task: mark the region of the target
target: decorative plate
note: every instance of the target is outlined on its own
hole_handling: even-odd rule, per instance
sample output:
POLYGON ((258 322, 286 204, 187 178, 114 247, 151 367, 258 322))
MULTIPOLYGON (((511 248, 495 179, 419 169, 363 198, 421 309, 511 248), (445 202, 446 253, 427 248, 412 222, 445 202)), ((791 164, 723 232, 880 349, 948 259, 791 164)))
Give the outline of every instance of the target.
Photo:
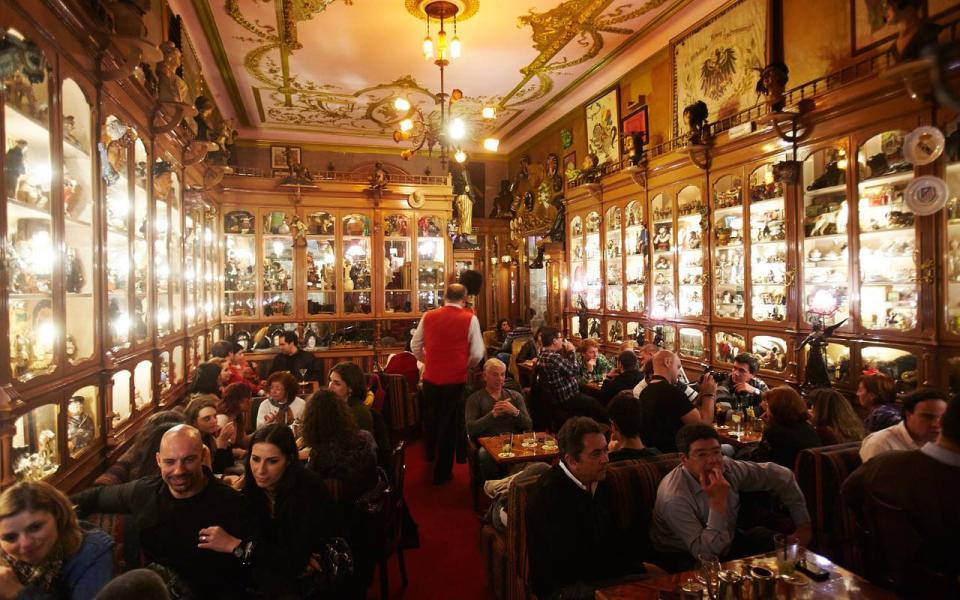
POLYGON ((408 204, 411 208, 418 209, 424 205, 425 201, 425 197, 424 193, 420 190, 416 190, 409 195, 407 200, 408 204))
POLYGON ((930 126, 921 126, 916 128, 905 137, 903 149, 904 158, 914 165, 926 165, 935 161, 942 153, 945 147, 945 138, 943 134, 938 128, 930 126))
POLYGON ((904 190, 904 199, 907 206, 915 215, 926 216, 936 213, 945 206, 948 196, 948 190, 946 182, 938 177, 928 175, 915 178, 904 190))

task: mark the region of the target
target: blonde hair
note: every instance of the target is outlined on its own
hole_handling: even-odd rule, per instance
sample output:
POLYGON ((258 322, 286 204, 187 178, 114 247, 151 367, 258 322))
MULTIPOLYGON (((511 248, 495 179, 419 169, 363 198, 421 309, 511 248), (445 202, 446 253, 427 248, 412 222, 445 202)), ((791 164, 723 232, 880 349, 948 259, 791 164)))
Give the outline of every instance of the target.
POLYGON ((73 507, 67 496, 51 485, 42 481, 21 481, 4 491, 0 496, 0 521, 26 511, 36 512, 41 511, 49 513, 54 517, 58 534, 58 542, 61 546, 65 556, 73 556, 79 549, 82 542, 83 534, 73 507))
POLYGON ((591 348, 595 348, 599 350, 599 344, 594 338, 588 338, 583 340, 578 351, 584 354, 591 348))
POLYGON ((497 358, 491 358, 486 360, 483 366, 483 372, 485 373, 492 368, 495 367, 506 369, 506 366, 504 362, 497 358))

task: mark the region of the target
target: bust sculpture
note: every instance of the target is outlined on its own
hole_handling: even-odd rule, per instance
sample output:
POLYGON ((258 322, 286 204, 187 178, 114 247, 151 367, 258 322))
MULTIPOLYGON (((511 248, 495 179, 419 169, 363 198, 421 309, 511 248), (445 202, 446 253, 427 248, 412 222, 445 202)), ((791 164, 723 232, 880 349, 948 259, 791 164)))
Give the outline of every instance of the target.
POLYGON ((158 97, 161 102, 186 103, 188 96, 188 87, 182 78, 176 74, 181 65, 182 56, 180 51, 171 41, 167 40, 160 44, 160 49, 163 55, 162 61, 157 63, 156 70, 158 85, 158 97))

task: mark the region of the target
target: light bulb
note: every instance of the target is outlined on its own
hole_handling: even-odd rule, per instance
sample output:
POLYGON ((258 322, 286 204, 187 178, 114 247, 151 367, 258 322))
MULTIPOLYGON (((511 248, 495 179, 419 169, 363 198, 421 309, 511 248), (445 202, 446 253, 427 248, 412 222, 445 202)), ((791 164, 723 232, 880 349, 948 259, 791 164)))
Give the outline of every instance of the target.
POLYGON ((434 49, 433 40, 428 36, 423 39, 423 52, 424 58, 428 60, 432 58, 434 53, 434 49))
POLYGON ((461 149, 457 149, 454 155, 454 159, 459 163, 465 162, 467 158, 467 154, 461 149))
POLYGON ((499 147, 499 140, 495 138, 486 138, 483 143, 483 147, 488 151, 493 152, 497 152, 499 147))
POLYGON ((456 59, 461 56, 461 43, 458 37, 454 36, 450 43, 450 54, 451 58, 456 59))
POLYGON ((438 33, 437 48, 437 59, 444 59, 448 47, 446 33, 442 28, 438 33))
POLYGON ((483 107, 481 114, 483 119, 492 120, 496 118, 496 106, 488 105, 483 107))
POLYGON ((397 97, 394 101, 394 107, 397 111, 404 112, 408 111, 411 107, 410 102, 406 99, 402 97, 397 97))
POLYGON ((274 241, 272 244, 272 248, 273 254, 277 257, 282 257, 284 247, 282 241, 274 241))
POLYGON ((409 131, 413 128, 413 121, 410 119, 403 119, 399 124, 400 130, 405 133, 409 131))
POLYGON ((449 128, 449 134, 452 140, 462 140, 466 135, 466 127, 464 121, 460 118, 456 118, 451 121, 449 128))

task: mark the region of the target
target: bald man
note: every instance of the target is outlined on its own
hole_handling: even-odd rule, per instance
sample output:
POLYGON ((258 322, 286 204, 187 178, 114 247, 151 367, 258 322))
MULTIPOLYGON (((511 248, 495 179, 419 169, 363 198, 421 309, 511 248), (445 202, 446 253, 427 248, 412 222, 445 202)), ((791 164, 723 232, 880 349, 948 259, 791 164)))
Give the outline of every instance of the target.
POLYGON ((699 386, 700 409, 696 408, 682 391, 676 385, 681 367, 680 358, 675 353, 662 349, 650 359, 653 365, 653 374, 648 384, 639 395, 642 415, 641 438, 645 446, 657 448, 665 453, 677 451, 675 438, 678 431, 686 424, 698 423, 711 424, 714 416, 716 383, 708 373, 699 386))
POLYGON ((140 544, 147 561, 164 566, 192 590, 196 597, 217 599, 246 598, 249 582, 248 562, 253 546, 254 535, 246 503, 241 495, 215 478, 209 469, 209 455, 198 430, 188 425, 179 425, 164 433, 156 459, 160 468, 160 477, 147 477, 123 484, 92 488, 70 496, 80 516, 92 513, 117 513, 128 514, 140 536, 140 544))

